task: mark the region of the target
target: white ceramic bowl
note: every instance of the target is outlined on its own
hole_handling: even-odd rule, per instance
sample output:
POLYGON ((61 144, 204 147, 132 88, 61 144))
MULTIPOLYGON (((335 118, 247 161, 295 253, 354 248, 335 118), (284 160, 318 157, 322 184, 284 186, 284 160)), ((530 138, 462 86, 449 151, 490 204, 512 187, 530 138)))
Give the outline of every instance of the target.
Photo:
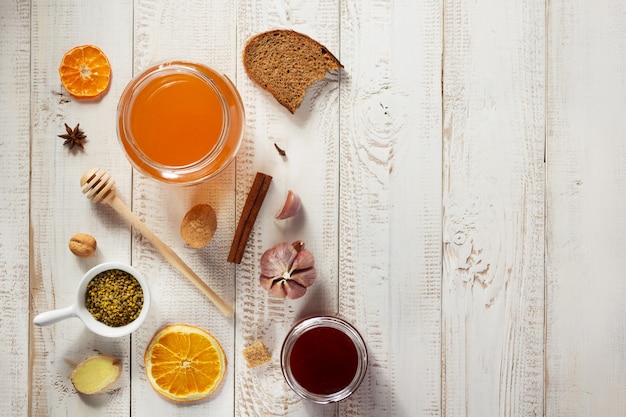
POLYGON ((144 321, 147 316, 150 305, 150 292, 146 279, 134 268, 128 265, 117 262, 106 262, 98 265, 89 270, 82 278, 78 285, 75 303, 67 307, 42 313, 36 316, 33 323, 38 326, 47 326, 68 318, 77 317, 85 324, 88 329, 99 335, 107 337, 119 337, 127 335, 138 329, 144 321), (100 273, 111 269, 119 269, 132 275, 138 282, 142 289, 144 299, 142 309, 139 315, 135 320, 124 326, 116 327, 109 326, 95 319, 85 306, 85 299, 87 286, 92 279, 100 273))

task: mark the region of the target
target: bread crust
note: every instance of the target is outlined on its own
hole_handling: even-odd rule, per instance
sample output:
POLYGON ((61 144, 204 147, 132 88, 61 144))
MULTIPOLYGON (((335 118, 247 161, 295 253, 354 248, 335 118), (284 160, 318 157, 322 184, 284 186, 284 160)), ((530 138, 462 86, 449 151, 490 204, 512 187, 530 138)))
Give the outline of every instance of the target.
POLYGON ((293 114, 299 108, 308 87, 316 81, 325 77, 328 71, 343 68, 342 64, 325 46, 308 36, 290 29, 276 29, 257 34, 247 41, 243 53, 243 60, 244 68, 249 77, 258 85, 273 95, 277 101, 285 107, 293 114))

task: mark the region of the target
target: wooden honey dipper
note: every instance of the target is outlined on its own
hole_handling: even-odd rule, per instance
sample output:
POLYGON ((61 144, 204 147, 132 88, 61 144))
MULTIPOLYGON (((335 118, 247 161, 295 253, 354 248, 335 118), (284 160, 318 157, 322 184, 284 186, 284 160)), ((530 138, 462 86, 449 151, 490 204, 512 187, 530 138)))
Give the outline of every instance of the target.
POLYGON ((117 196, 114 186, 115 182, 107 172, 98 168, 92 168, 85 172, 81 178, 80 182, 83 194, 95 203, 108 204, 145 237, 147 238, 164 258, 184 275, 213 302, 218 309, 226 316, 232 315, 233 311, 233 307, 220 297, 186 265, 176 253, 156 236, 117 196))

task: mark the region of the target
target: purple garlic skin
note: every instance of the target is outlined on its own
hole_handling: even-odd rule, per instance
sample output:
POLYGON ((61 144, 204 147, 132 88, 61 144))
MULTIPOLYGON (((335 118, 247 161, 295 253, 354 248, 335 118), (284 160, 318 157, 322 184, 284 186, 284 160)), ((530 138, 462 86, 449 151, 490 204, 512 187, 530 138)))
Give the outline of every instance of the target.
POLYGON ((275 217, 275 219, 280 220, 287 219, 296 215, 301 209, 302 205, 300 197, 291 190, 289 190, 287 195, 286 200, 280 212, 275 217))
POLYGON ((307 288, 314 283, 316 276, 316 271, 314 267, 314 258, 311 252, 305 249, 303 242, 297 241, 293 243, 282 242, 265 251, 261 258, 260 263, 261 269, 260 282, 261 286, 265 289, 273 296, 280 298, 296 299, 302 297, 306 292, 307 288))

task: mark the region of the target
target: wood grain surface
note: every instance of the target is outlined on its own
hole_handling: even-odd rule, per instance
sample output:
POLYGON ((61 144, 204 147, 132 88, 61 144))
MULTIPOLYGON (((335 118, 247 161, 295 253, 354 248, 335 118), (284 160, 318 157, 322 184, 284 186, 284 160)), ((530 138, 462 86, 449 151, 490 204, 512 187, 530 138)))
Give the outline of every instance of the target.
POLYGON ((549 382, 546 386, 546 414, 556 416, 623 415, 626 411, 626 308, 623 301, 626 290, 624 276, 626 247, 623 238, 626 222, 623 208, 626 201, 625 163, 626 159, 626 27, 624 23, 626 4, 618 1, 606 1, 592 6, 583 1, 550 1, 547 15, 550 20, 548 39, 547 78, 548 82, 546 167, 549 180, 546 189, 546 367, 549 382))
POLYGON ((626 188, 626 4, 620 0, 523 0, 473 2, 454 0, 239 0, 235 1, 111 0, 106 2, 65 0, 0 0, 0 107, 2 183, 0 322, 0 416, 395 416, 404 417, 589 416, 620 417, 626 415, 626 248, 624 244, 626 188), (202 63, 224 74, 236 85, 245 106, 245 135, 236 160, 215 179, 188 188, 157 183, 132 168, 118 143, 116 128, 117 101, 128 82, 150 66, 176 58, 202 63), (300 318, 315 314, 337 314, 355 325, 368 345, 368 374, 356 393, 338 404, 318 405, 300 399, 283 380, 279 357, 285 334, 300 318), (32 326, 34 315, 73 304, 78 280, 91 267, 106 260, 131 263, 149 279, 153 304, 146 323, 131 336, 110 340, 90 333, 77 318, 41 328, 32 326), (216 394, 207 401, 182 406, 159 397, 147 382, 142 355, 157 330, 172 323, 188 323, 210 331, 222 344, 227 356, 226 377, 216 394), (345 67, 310 87, 300 109, 293 115, 246 76, 240 56, 248 37, 275 28, 295 29, 326 45, 345 67), (106 169, 114 177, 120 199, 222 297, 236 308, 228 319, 110 207, 92 203, 80 192, 79 179, 91 166, 106 169), (302 240, 316 258, 317 280, 301 300, 271 298, 259 285, 259 257, 275 243, 302 240), (111 87, 100 99, 81 102, 62 88, 57 70, 64 52, 79 44, 96 44, 108 55, 113 71, 111 87), (94 396, 78 395, 68 378, 75 364, 98 352, 121 358, 123 375, 113 388, 94 396), (257 171, 274 177, 240 265, 225 261, 246 196, 257 171), (218 226, 212 241, 202 249, 189 248, 178 232, 185 212, 199 202, 214 207, 218 226), (76 258, 67 247, 75 232, 95 235, 99 246, 93 258, 76 258), (272 355, 270 363, 250 369, 242 354, 244 347, 261 339, 272 355), (291 189, 301 197, 304 211, 289 220, 274 219, 291 189), (84 150, 63 146, 64 124, 81 126, 87 136, 84 150))
POLYGON ((443 413, 450 416, 471 415, 528 416, 542 414, 544 381, 543 364, 544 330, 544 192, 545 20, 542 1, 499 2, 489 1, 478 4, 451 2, 445 4, 443 72, 443 266, 442 291, 443 413))

